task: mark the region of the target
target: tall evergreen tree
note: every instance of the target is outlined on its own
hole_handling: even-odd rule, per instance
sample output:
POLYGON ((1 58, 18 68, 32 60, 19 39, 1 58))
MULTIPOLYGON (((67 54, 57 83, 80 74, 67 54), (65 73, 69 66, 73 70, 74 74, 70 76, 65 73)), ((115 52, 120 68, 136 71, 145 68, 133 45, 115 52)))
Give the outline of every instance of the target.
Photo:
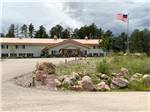
POLYGON ((15 37, 15 25, 13 24, 11 24, 8 30, 8 34, 7 32, 6 37, 15 37))
POLYGON ((118 37, 113 38, 113 40, 112 49, 117 52, 118 51, 123 51, 125 53, 127 49, 127 34, 126 36, 125 32, 121 33, 118 37))
POLYGON ((34 26, 31 24, 33 23, 31 23, 28 28, 29 32, 29 37, 32 38, 33 38, 34 34, 34 26))
POLYGON ((63 29, 64 28, 60 25, 55 25, 57 26, 52 27, 50 31, 51 38, 55 37, 53 36, 55 35, 59 38, 61 38, 62 33, 63 29))
POLYGON ((27 37, 27 34, 28 28, 26 24, 24 24, 21 28, 21 34, 25 37, 27 37))
POLYGON ((65 29, 62 33, 61 39, 62 38, 66 38, 66 39, 70 38, 70 31, 67 29, 65 29))
POLYGON ((35 38, 48 38, 48 33, 47 35, 46 30, 44 26, 42 25, 40 26, 38 31, 36 31, 35 38))
POLYGON ((15 28, 15 36, 18 37, 19 37, 20 32, 19 27, 19 25, 16 25, 15 28))

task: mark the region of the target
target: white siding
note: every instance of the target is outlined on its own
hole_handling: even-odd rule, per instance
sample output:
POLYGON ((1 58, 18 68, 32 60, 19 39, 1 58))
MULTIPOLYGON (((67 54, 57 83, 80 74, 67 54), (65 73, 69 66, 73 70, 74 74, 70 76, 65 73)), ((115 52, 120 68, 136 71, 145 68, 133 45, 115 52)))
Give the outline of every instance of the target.
POLYGON ((1 55, 3 53, 7 53, 10 57, 10 53, 17 53, 17 57, 19 53, 33 53, 34 57, 39 57, 41 54, 41 50, 46 46, 35 46, 25 45, 25 49, 21 48, 16 49, 16 46, 14 45, 10 45, 9 44, 8 49, 1 49, 1 55))
POLYGON ((50 55, 52 50, 58 52, 59 52, 59 50, 63 48, 66 49, 80 49, 81 51, 85 51, 85 49, 88 53, 88 48, 86 47, 81 46, 69 43, 68 44, 62 45, 57 46, 49 49, 49 53, 50 55))

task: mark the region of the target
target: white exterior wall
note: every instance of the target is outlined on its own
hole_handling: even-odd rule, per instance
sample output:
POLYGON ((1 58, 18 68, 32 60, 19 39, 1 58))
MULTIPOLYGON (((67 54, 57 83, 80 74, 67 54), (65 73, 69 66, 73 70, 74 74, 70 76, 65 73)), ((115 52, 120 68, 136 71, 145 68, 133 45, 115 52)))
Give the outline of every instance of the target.
MULTIPOLYGON (((1 54, 4 53, 5 53, 9 54, 7 55, 10 56, 10 53, 16 53, 18 58, 20 52, 21 53, 27 53, 25 54, 29 53, 33 53, 33 57, 40 57, 41 55, 42 48, 43 49, 45 48, 45 46, 39 46, 35 45, 37 46, 33 45, 32 46, 30 45, 25 45, 25 49, 21 48, 16 49, 16 46, 14 45, 8 45, 8 49, 4 48, 6 49, 1 49, 1 44, 0 46, 1 54)), ((57 46, 49 49, 49 53, 51 56, 52 49, 53 51, 57 51, 58 55, 59 54, 59 50, 63 48, 68 49, 81 49, 79 50, 84 52, 87 51, 87 54, 92 54, 92 57, 94 53, 97 53, 99 57, 103 52, 104 56, 106 56, 106 52, 104 52, 100 47, 100 50, 97 46, 94 50, 92 45, 90 48, 88 48, 83 46, 77 45, 71 43, 67 43, 67 44, 57 46)), ((0 58, 1 56, 0 54, 0 58)))
POLYGON ((19 53, 33 53, 33 56, 36 57, 40 57, 41 53, 41 51, 44 47, 45 49, 45 46, 37 46, 25 45, 25 49, 21 48, 16 49, 16 46, 14 45, 8 45, 8 49, 4 48, 6 49, 1 49, 1 55, 3 53, 7 53, 9 57, 10 55, 10 53, 16 53, 18 57, 19 55, 19 53))
POLYGON ((81 46, 73 44, 68 44, 70 43, 64 45, 60 45, 49 49, 49 54, 51 54, 52 50, 58 52, 59 54, 59 50, 63 48, 68 49, 80 49, 80 51, 85 51, 85 49, 88 53, 88 48, 81 46))
POLYGON ((89 48, 89 53, 91 53, 93 55, 95 53, 99 54, 98 55, 99 57, 101 53, 105 54, 103 55, 106 56, 106 54, 101 48, 97 49, 99 48, 95 49, 93 49, 93 46, 90 50, 89 48))
POLYGON ((79 51, 85 52, 83 51, 87 51, 87 54, 90 54, 91 53, 93 57, 94 52, 95 53, 99 54, 97 55, 100 56, 100 54, 104 54, 105 57, 106 53, 100 48, 100 50, 97 46, 96 49, 93 49, 93 46, 89 48, 87 48, 82 46, 71 44, 66 44, 64 45, 60 45, 49 49, 49 55, 50 53, 50 56, 52 51, 56 51, 57 54, 59 54, 59 50, 63 48, 68 49, 75 49, 79 48, 81 50, 79 51))

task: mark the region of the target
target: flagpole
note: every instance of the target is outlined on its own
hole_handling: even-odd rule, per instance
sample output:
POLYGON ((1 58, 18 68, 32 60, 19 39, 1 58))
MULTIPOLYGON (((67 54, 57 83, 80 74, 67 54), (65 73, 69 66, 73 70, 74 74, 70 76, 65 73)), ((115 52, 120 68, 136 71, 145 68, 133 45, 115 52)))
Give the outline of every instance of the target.
POLYGON ((130 53, 129 46, 129 13, 127 13, 127 53, 130 53))

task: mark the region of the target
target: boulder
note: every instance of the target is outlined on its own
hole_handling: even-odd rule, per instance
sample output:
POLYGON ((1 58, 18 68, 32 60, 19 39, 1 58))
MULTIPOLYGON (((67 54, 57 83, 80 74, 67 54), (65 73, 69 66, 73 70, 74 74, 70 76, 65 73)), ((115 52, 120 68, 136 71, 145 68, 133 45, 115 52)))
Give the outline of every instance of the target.
POLYGON ((84 76, 81 81, 81 87, 84 89, 82 90, 91 91, 95 90, 95 88, 90 77, 88 76, 84 76))
POLYGON ((58 82, 57 81, 57 77, 54 75, 51 75, 47 76, 47 77, 45 81, 46 85, 47 86, 49 90, 57 90, 58 82))
POLYGON ((140 81, 143 75, 139 73, 136 73, 132 75, 130 79, 130 81, 140 81))
POLYGON ((73 84, 72 80, 68 77, 65 77, 62 83, 62 86, 65 88, 70 88, 73 84))
POLYGON ((143 75, 142 80, 143 78, 144 85, 150 87, 150 75, 148 74, 144 74, 146 75, 143 75))
POLYGON ((62 75, 58 77, 58 80, 61 82, 63 82, 65 78, 65 77, 66 76, 62 75))
POLYGON ((112 80, 111 87, 115 87, 122 88, 127 87, 129 83, 128 80, 127 80, 123 78, 113 78, 112 80))
POLYGON ((39 81, 43 80, 41 79, 43 74, 45 74, 44 71, 38 70, 36 71, 35 72, 35 80, 39 81))
POLYGON ((76 91, 82 91, 84 89, 80 86, 82 85, 75 85, 73 86, 69 89, 76 91))
POLYGON ((108 80, 109 78, 109 76, 105 74, 101 74, 100 77, 102 80, 108 80))
POLYGON ((46 85, 47 81, 46 83, 47 75, 48 74, 42 74, 38 77, 40 77, 40 81, 42 82, 42 85, 46 85))
POLYGON ((80 77, 78 73, 74 72, 72 72, 70 76, 70 79, 74 81, 78 80, 79 78, 80 80, 80 77))
POLYGON ((38 62, 36 66, 36 70, 40 70, 45 72, 47 74, 54 74, 56 69, 56 67, 53 63, 49 62, 38 62))
POLYGON ((55 83, 56 83, 56 87, 61 87, 62 84, 61 83, 58 79, 54 79, 55 83))
POLYGON ((103 81, 101 82, 96 85, 96 89, 98 90, 105 91, 109 91, 110 89, 109 85, 108 85, 103 81))
POLYGON ((127 68, 121 68, 117 74, 116 73, 116 77, 126 77, 129 73, 127 68))

